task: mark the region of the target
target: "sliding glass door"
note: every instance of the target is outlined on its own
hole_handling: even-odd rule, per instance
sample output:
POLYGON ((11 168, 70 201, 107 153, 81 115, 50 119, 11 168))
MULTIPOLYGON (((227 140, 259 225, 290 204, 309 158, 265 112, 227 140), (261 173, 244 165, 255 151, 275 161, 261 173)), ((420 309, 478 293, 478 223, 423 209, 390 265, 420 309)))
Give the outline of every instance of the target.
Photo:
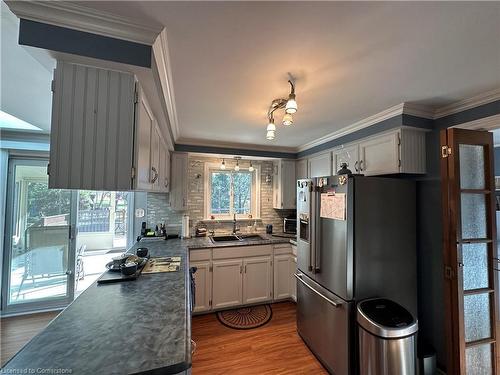
POLYGON ((47 160, 39 159, 10 159, 9 164, 6 225, 2 290, 2 304, 4 312, 10 313, 58 307, 66 305, 73 300, 74 291, 75 240, 77 191, 48 189, 47 160))

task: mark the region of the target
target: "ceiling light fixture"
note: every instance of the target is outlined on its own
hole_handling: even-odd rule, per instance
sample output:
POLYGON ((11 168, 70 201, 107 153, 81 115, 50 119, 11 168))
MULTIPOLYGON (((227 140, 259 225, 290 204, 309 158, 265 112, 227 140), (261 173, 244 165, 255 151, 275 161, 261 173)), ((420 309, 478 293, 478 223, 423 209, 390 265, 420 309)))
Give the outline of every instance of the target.
POLYGON ((288 113, 285 113, 282 121, 283 125, 288 126, 292 125, 293 123, 293 119, 292 114, 288 113))
POLYGON ((291 87, 290 93, 287 99, 283 98, 275 99, 272 101, 268 111, 268 117, 269 123, 267 127, 266 134, 266 138, 269 140, 274 140, 275 138, 276 127, 274 123, 274 112, 279 109, 284 109, 285 113, 282 121, 283 125, 288 126, 293 125, 293 119, 292 114, 296 113, 298 108, 296 100, 295 91, 295 87, 294 82, 292 82, 293 77, 289 76, 292 78, 288 81, 291 87))
POLYGON ((266 137, 268 140, 272 140, 276 137, 275 136, 276 127, 274 123, 274 119, 271 113, 271 117, 269 118, 269 122, 267 126, 267 133, 266 137))
POLYGON ((236 163, 236 164, 234 168, 235 171, 238 172, 240 170, 239 161, 241 158, 242 157, 235 157, 236 163))
POLYGON ((225 170, 226 168, 225 161, 226 160, 222 159, 222 164, 221 162, 220 168, 221 170, 225 170))
POLYGON ((252 162, 252 161, 250 161, 250 165, 248 170, 251 172, 255 171, 254 170, 254 168, 252 162))

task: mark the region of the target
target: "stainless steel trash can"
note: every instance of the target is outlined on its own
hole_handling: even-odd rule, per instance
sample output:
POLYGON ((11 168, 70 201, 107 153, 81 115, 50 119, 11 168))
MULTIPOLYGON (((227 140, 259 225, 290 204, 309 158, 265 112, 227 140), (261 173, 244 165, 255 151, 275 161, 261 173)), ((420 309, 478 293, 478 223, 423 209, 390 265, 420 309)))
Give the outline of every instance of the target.
POLYGON ((377 298, 360 302, 357 307, 357 316, 359 336, 359 367, 361 375, 416 375, 416 333, 418 329, 418 324, 414 317, 405 308, 394 302, 386 299, 377 298))

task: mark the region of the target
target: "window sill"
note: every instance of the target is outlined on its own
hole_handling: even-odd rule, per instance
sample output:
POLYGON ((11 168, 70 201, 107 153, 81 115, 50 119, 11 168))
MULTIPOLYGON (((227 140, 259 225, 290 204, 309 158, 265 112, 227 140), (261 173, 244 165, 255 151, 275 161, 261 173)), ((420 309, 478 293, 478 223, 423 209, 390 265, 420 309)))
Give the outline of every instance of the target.
MULTIPOLYGON (((231 219, 204 219, 200 221, 203 223, 231 223, 235 220, 231 219)), ((237 218, 236 221, 239 222, 245 222, 252 221, 262 222, 262 219, 260 218, 237 218)))

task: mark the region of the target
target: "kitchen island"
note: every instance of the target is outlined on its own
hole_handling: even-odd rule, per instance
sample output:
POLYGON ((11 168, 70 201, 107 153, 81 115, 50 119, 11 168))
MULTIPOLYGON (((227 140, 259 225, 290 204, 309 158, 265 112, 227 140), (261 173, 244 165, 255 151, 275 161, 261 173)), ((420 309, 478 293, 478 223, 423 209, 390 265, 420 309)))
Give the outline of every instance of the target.
POLYGON ((94 283, 48 325, 46 329, 34 338, 6 364, 0 373, 11 374, 21 373, 72 374, 177 374, 189 371, 191 365, 191 335, 189 261, 189 249, 281 243, 286 243, 289 239, 261 235, 262 239, 257 240, 215 244, 207 237, 187 239, 153 240, 140 241, 128 251, 134 254, 136 247, 147 247, 151 256, 181 256, 181 266, 178 272, 143 274, 135 281, 99 285, 94 283))
POLYGON ((0 373, 11 374, 23 373, 72 374, 173 374, 181 373, 191 367, 190 289, 189 284, 188 255, 184 241, 177 240, 136 243, 129 251, 133 253, 137 247, 146 246, 152 256, 181 256, 181 266, 178 272, 143 274, 135 281, 99 285, 94 283, 48 325, 46 329, 34 338, 4 366, 0 373))

